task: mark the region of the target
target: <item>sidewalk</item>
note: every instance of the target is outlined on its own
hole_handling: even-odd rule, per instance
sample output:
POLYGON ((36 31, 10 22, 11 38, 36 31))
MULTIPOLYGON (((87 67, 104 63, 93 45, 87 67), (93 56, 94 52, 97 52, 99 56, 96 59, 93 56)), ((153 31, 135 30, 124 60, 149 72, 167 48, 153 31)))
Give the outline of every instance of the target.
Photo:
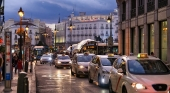
MULTIPOLYGON (((36 93, 36 85, 35 72, 35 64, 33 61, 33 71, 31 74, 29 69, 28 69, 27 75, 29 82, 29 93, 36 93)), ((13 77, 11 84, 11 87, 12 91, 10 92, 5 92, 3 91, 4 87, 4 82, 3 80, 1 84, 0 82, 0 93, 17 93, 17 86, 18 78, 18 74, 15 74, 14 72, 13 77)))

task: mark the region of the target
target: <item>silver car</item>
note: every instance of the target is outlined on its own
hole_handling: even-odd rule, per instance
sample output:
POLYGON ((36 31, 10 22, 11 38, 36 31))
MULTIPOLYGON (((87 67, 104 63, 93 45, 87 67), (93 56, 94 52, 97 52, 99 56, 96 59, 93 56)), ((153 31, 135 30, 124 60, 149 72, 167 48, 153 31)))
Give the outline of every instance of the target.
POLYGON ((72 62, 69 56, 67 55, 63 55, 65 54, 61 55, 58 55, 56 59, 55 60, 55 66, 56 68, 61 67, 71 67, 71 64, 72 62))
POLYGON ((83 53, 85 54, 77 54, 73 57, 73 61, 71 67, 71 73, 72 75, 76 74, 76 77, 79 77, 81 75, 88 75, 88 65, 92 59, 95 54, 83 53))
POLYGON ((40 64, 48 63, 49 62, 53 62, 52 55, 45 54, 41 56, 40 60, 40 64))

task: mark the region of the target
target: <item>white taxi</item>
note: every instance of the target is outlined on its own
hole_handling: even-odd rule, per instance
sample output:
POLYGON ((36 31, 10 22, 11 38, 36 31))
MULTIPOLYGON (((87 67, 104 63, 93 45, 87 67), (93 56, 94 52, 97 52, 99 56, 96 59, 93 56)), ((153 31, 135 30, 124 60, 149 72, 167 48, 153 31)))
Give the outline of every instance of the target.
POLYGON ((99 83, 97 84, 101 87, 107 87, 109 83, 109 72, 112 67, 113 62, 118 58, 120 57, 119 55, 109 54, 107 55, 98 55, 94 56, 92 60, 89 64, 88 69, 89 74, 88 77, 89 83, 93 83, 93 81, 95 81, 99 83))
POLYGON ((71 70, 71 74, 74 75, 75 73, 77 78, 78 77, 81 75, 88 75, 88 65, 92 59, 92 56, 93 58, 94 54, 85 53, 82 53, 80 54, 75 54, 72 60, 71 70))
POLYGON ((60 55, 57 55, 56 59, 55 60, 55 66, 56 68, 61 67, 71 67, 71 64, 72 62, 69 56, 64 54, 60 55))
POLYGON ((115 61, 112 68, 110 72, 109 87, 109 93, 114 93, 112 92, 121 93, 170 93, 170 72, 166 65, 158 58, 152 56, 148 56, 148 54, 146 53, 140 53, 136 56, 125 56, 121 57, 116 60, 115 61))

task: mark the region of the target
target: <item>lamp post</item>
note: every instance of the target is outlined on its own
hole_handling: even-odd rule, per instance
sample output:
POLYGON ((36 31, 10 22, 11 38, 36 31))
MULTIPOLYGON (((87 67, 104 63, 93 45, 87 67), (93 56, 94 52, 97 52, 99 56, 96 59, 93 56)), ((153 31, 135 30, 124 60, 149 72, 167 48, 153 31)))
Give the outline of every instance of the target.
POLYGON ((56 53, 56 35, 58 31, 57 30, 56 26, 55 24, 55 28, 53 32, 54 34, 54 41, 55 39, 54 44, 54 49, 56 53))
MULTIPOLYGON (((38 37, 37 32, 35 38, 36 44, 37 46, 37 42, 39 39, 39 35, 38 37)), ((36 64, 37 62, 37 50, 36 52, 36 64)))
POLYGON ((22 18, 24 15, 24 10, 23 12, 21 6, 18 12, 18 13, 20 17, 20 27, 17 32, 18 32, 19 37, 20 35, 19 43, 20 41, 19 48, 20 48, 19 55, 19 59, 22 59, 22 36, 23 32, 22 25, 22 18))
POLYGON ((113 42, 112 31, 112 13, 110 13, 110 15, 107 20, 108 23, 110 23, 110 35, 108 39, 108 45, 110 48, 110 52, 112 53, 113 42))
POLYGON ((69 26, 70 30, 70 52, 71 50, 70 54, 72 58, 72 30, 73 28, 72 19, 71 17, 69 26))
MULTIPOLYGON (((44 35, 44 39, 45 38, 48 36, 48 33, 45 32, 43 35, 44 35)), ((46 40, 46 38, 45 40, 45 44, 47 45, 46 40)), ((46 52, 47 52, 46 48, 45 51, 46 52)))

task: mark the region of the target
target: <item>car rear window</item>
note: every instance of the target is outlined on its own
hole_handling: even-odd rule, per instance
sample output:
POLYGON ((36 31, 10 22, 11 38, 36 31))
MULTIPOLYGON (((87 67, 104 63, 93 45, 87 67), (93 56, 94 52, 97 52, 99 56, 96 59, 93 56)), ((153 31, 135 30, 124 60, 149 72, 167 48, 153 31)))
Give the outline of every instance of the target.
POLYGON ((115 58, 101 58, 101 64, 104 66, 112 66, 114 61, 117 59, 115 58))
POLYGON ((93 56, 91 55, 79 55, 77 58, 77 62, 90 62, 91 61, 93 56))

